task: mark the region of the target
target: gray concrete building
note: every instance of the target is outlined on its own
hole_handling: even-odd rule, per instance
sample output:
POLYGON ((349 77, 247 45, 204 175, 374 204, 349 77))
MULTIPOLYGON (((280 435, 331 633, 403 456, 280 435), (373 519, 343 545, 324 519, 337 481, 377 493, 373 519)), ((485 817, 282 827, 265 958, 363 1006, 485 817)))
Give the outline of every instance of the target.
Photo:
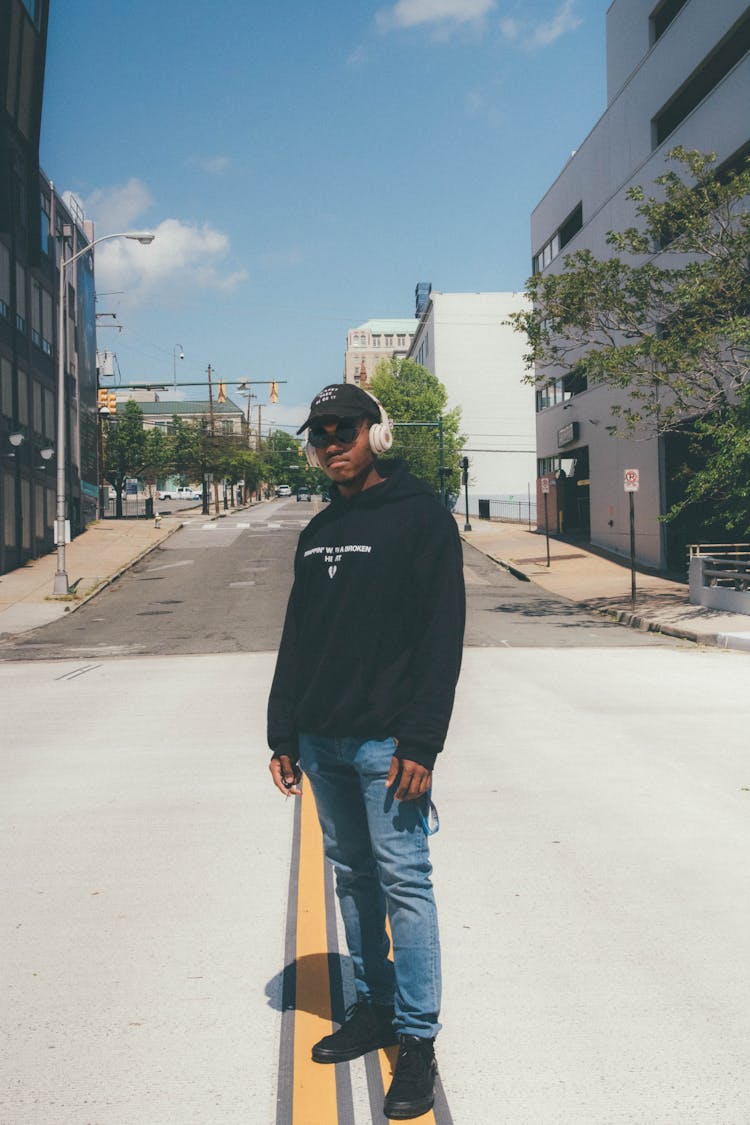
MULTIPOLYGON (((0 0, 0 309, 0 574, 52 549, 56 501, 56 450, 58 322, 57 317, 61 253, 67 260, 93 240, 93 227, 74 205, 66 206, 38 165, 47 35, 48 0, 0 0)), ((77 535, 96 514, 98 492, 95 312, 93 255, 84 254, 67 274, 65 393, 66 397, 66 494, 72 535, 77 535)))
MULTIPOLYGON (((716 154, 720 162, 740 161, 750 150, 750 6, 740 0, 614 0, 607 13, 607 108, 532 213, 533 270, 559 271, 564 253, 587 247, 599 258, 607 257, 606 233, 632 225, 634 215, 625 193, 632 184, 650 185, 664 169, 666 153, 678 145, 716 154)), ((586 386, 563 376, 536 393, 538 476, 564 469, 566 475, 554 486, 564 492, 566 527, 589 535, 592 543, 624 555, 629 549, 628 499, 623 486, 624 469, 637 468, 641 478, 636 504, 636 536, 638 561, 659 568, 683 566, 684 543, 659 518, 670 506, 670 438, 633 441, 610 437, 607 431, 615 396, 606 386, 586 386)))

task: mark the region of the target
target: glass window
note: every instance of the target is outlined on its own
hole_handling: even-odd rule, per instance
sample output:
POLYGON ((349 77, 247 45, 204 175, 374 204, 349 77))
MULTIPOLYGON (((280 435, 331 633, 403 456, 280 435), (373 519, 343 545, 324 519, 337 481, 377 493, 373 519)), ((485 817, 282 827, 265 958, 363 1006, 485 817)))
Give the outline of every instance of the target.
POLYGON ((52 295, 46 290, 42 288, 41 293, 42 312, 41 321, 42 350, 48 355, 52 355, 53 323, 53 306, 52 295))
POLYGON ((26 328, 26 273, 24 268, 18 261, 16 264, 16 326, 20 332, 25 332, 26 328))
POLYGON ((231 435, 233 432, 233 422, 230 420, 222 420, 222 433, 225 435, 231 435))
POLYGON ((45 530, 44 493, 43 485, 37 483, 34 489, 35 511, 35 537, 38 539, 43 539, 45 530))
POLYGON ((4 243, 0 240, 0 314, 6 318, 10 316, 11 288, 10 251, 4 243))
POLYGON ((16 547, 16 536, 15 513, 16 509, 15 494, 15 478, 6 472, 3 481, 3 492, 4 510, 3 529, 5 546, 10 547, 16 547))
POLYGON ((13 415, 13 395, 12 372, 12 364, 6 359, 0 356, 0 410, 5 417, 12 419, 13 415))
POLYGON ((43 408, 42 387, 35 379, 32 384, 32 424, 34 432, 41 435, 43 432, 43 408))
POLYGON ((31 285, 31 306, 30 310, 31 332, 32 342, 41 348, 41 287, 37 281, 32 278, 31 285))
POLYGON ((45 437, 51 440, 55 437, 56 424, 55 411, 55 402, 53 393, 46 388, 43 388, 43 407, 44 411, 43 426, 43 433, 45 437))
POLYGON ((393 336, 386 334, 385 337, 385 346, 388 348, 392 347, 393 341, 393 336))
POLYGON ((28 377, 26 372, 19 368, 18 371, 18 420, 21 425, 28 426, 29 421, 28 384, 28 377))
POLYGON ((377 348, 381 348, 381 334, 373 334, 372 341, 373 347, 377 348))
POLYGON ((41 196, 40 229, 41 249, 45 255, 49 255, 50 251, 50 200, 42 191, 41 196))
POLYGON ((39 28, 39 0, 22 0, 24 6, 27 12, 34 23, 35 27, 39 28))
POLYGON ((31 550, 31 485, 28 480, 22 479, 21 484, 22 526, 22 545, 25 550, 31 550))

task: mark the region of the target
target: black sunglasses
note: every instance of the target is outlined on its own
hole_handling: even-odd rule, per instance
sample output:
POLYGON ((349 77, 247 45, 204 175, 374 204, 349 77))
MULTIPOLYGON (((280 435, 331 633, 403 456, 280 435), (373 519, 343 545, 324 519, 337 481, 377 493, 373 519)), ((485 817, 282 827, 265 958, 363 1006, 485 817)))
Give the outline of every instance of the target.
POLYGON ((315 448, 323 448, 332 443, 350 444, 355 441, 360 429, 360 421, 356 419, 343 419, 338 422, 334 433, 328 433, 324 427, 310 427, 308 434, 308 442, 315 448))

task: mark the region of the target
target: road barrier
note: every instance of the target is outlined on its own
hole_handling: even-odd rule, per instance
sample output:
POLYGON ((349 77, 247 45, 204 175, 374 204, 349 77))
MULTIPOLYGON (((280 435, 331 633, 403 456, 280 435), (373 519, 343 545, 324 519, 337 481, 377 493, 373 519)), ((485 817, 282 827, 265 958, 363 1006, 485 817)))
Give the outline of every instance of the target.
POLYGON ((689 576, 690 602, 710 608, 739 613, 750 614, 750 544, 690 544, 690 565, 689 576))

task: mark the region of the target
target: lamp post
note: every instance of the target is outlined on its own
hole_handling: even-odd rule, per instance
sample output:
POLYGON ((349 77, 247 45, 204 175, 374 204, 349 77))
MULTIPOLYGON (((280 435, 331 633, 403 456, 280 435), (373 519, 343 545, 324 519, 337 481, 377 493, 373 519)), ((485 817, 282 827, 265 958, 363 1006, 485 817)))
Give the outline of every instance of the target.
POLYGON ((179 349, 179 356, 180 360, 184 360, 184 352, 182 344, 175 344, 173 347, 173 390, 176 395, 176 364, 177 352, 179 349))
POLYGON ((61 254, 59 280, 58 345, 57 457, 56 514, 55 540, 57 549, 57 567, 54 578, 53 595, 64 595, 68 593, 68 576, 66 571, 65 550, 67 536, 66 519, 66 436, 65 356, 66 350, 65 313, 66 269, 100 242, 117 238, 124 238, 137 241, 145 245, 150 244, 156 236, 150 232, 126 232, 101 236, 64 261, 61 254))

